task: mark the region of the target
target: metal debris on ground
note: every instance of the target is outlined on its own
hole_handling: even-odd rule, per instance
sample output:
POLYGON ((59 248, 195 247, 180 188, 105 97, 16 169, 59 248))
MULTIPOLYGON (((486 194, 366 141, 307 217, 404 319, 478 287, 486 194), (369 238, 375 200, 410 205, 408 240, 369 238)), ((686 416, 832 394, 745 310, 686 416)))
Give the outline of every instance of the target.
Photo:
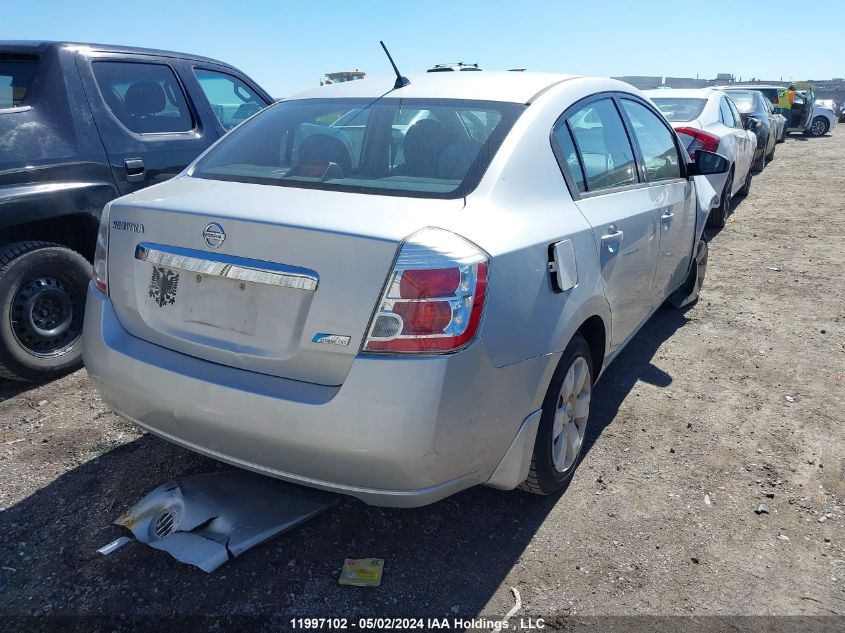
POLYGON ((124 545, 132 541, 130 537, 122 536, 117 539, 106 545, 98 549, 97 552, 104 555, 109 555, 124 545))
POLYGON ((770 512, 766 503, 760 502, 756 507, 754 511, 757 515, 765 514, 763 513, 767 514, 770 512))
POLYGON ((340 585, 347 585, 363 587, 378 587, 381 583, 384 564, 384 560, 377 558, 365 558, 363 559, 345 559, 339 580, 340 585))
MULTIPOLYGON (((179 561, 194 565, 207 572, 212 572, 231 558, 239 555, 248 549, 294 527, 326 509, 337 501, 337 495, 300 487, 245 471, 224 472, 189 476, 170 481, 153 490, 114 522, 128 528, 137 540, 168 553, 179 561)), ((101 549, 112 547, 113 543, 101 549)))

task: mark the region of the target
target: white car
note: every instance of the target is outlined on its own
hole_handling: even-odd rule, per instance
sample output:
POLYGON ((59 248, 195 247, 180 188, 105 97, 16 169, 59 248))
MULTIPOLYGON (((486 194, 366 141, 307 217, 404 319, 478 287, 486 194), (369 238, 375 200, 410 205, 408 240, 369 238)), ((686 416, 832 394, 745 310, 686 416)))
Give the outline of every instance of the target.
POLYGON ((705 88, 701 89, 664 89, 645 91, 646 95, 654 102, 678 133, 693 159, 696 150, 700 149, 717 153, 728 159, 734 165, 728 174, 712 175, 708 177, 714 189, 720 196, 720 205, 711 211, 708 226, 720 228, 724 226, 731 209, 731 199, 736 195, 748 195, 753 175, 752 168, 757 142, 754 132, 745 129, 740 113, 726 93, 720 90, 705 88))
POLYGON ((702 225, 718 197, 704 176, 729 170, 729 160, 701 150, 693 163, 665 118, 632 86, 615 80, 529 73, 423 73, 402 84, 368 79, 323 87, 269 107, 230 132, 180 176, 109 203, 103 211, 84 325, 83 347, 87 370, 113 411, 172 442, 232 464, 292 482, 352 495, 372 504, 417 507, 476 484, 550 494, 565 488, 582 456, 593 386, 602 372, 667 298, 679 306, 698 297, 708 260, 702 225), (332 122, 357 109, 363 144, 345 144, 332 122))

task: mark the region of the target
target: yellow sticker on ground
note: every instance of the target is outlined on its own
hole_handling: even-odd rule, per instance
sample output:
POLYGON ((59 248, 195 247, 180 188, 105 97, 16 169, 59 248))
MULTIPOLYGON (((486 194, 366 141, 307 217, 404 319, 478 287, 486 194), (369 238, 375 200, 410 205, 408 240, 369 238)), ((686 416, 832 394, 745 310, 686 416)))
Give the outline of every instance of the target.
POLYGON ((343 585, 359 586, 364 587, 375 587, 380 586, 384 564, 384 560, 376 558, 366 558, 364 559, 345 559, 341 573, 339 583, 343 585))

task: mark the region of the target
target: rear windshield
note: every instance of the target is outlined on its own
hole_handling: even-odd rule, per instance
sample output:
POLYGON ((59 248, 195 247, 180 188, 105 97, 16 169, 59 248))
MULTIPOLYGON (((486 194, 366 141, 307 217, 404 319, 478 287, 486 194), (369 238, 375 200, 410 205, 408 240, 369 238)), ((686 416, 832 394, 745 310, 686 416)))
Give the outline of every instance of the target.
POLYGON ((666 98, 662 97, 652 99, 666 119, 670 121, 690 121, 699 117, 703 110, 706 104, 706 99, 690 98, 666 98))
POLYGON ((729 91, 728 93, 730 97, 734 102, 738 110, 742 113, 748 113, 756 111, 756 106, 753 92, 729 91))
POLYGON ((37 60, 33 58, 18 58, 0 57, 0 109, 12 108, 22 105, 35 72, 37 60))
POLYGON ((382 98, 378 99, 327 99, 286 101, 272 107, 234 130, 197 163, 191 175, 202 178, 298 187, 417 197, 448 198, 462 197, 475 188, 506 135, 525 106, 520 104, 480 101, 382 98))

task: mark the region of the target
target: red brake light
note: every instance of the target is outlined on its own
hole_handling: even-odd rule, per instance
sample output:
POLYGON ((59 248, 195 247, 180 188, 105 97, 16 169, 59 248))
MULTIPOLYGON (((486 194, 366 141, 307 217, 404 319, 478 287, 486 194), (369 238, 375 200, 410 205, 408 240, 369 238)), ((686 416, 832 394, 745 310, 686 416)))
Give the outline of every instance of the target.
POLYGON ((403 273, 400 284, 400 296, 407 299, 447 297, 453 295, 460 281, 460 270, 456 267, 446 269, 416 270, 407 270, 403 273))
POLYGON ((487 281, 488 256, 474 245, 456 235, 440 229, 424 229, 411 237, 404 243, 369 329, 362 352, 397 352, 414 353, 455 351, 468 343, 476 336, 483 312, 487 281))
POLYGON ((687 150, 691 159, 695 160, 695 151, 702 150, 712 152, 717 152, 721 139, 717 136, 696 128, 686 127, 681 127, 674 130, 679 134, 683 134, 692 138, 687 145, 687 150))

